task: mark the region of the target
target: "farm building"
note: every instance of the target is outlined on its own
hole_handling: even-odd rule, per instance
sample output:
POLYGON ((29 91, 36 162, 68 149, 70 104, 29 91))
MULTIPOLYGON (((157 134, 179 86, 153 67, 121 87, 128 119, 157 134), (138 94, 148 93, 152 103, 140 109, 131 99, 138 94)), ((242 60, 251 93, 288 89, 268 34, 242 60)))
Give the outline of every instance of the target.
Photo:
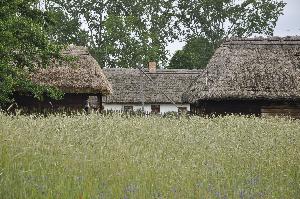
POLYGON ((182 94, 188 88, 191 83, 201 72, 200 70, 164 69, 156 69, 156 64, 152 62, 152 68, 140 70, 138 69, 123 69, 119 68, 115 69, 102 69, 112 85, 113 90, 113 94, 108 96, 103 97, 104 110, 123 111, 136 111, 143 110, 150 113, 159 113, 163 114, 167 112, 190 111, 190 103, 182 103, 182 94))
POLYGON ((37 70, 31 77, 32 81, 40 85, 55 86, 65 93, 63 100, 53 100, 45 96, 43 101, 39 101, 30 95, 20 95, 20 93, 15 94, 15 98, 18 106, 29 111, 56 110, 68 110, 73 111, 80 110, 91 107, 98 109, 101 109, 102 100, 102 96, 106 95, 111 93, 111 87, 106 77, 97 62, 89 53, 86 47, 69 46, 67 49, 62 52, 64 56, 70 56, 73 60, 69 62, 67 61, 62 61, 52 60, 52 61, 49 67, 37 70))
POLYGON ((207 67, 206 72, 195 81, 195 82, 183 96, 184 101, 192 104, 193 112, 200 114, 254 114, 259 116, 270 115, 288 115, 296 118, 300 117, 300 37, 287 37, 285 38, 271 37, 270 38, 232 39, 227 41, 223 44, 217 50, 207 67))

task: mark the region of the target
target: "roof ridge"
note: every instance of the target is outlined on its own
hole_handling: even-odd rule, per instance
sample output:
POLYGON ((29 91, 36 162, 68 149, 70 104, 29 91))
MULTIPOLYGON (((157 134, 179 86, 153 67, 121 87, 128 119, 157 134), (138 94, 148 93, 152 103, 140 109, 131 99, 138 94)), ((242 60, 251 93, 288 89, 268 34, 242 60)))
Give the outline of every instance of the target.
MULTIPOLYGON (((152 74, 166 73, 168 74, 171 73, 169 74, 176 73, 174 74, 187 73, 198 73, 203 71, 205 69, 157 69, 156 71, 158 72, 152 74)), ((139 71, 139 69, 135 68, 103 68, 103 70, 110 71, 139 71)), ((148 68, 142 68, 146 71, 144 72, 148 72, 148 68)))
POLYGON ((62 54, 65 55, 90 55, 90 54, 87 47, 83 46, 70 45, 66 47, 66 48, 62 50, 62 54))
POLYGON ((300 41, 300 36, 296 35, 297 36, 289 36, 281 37, 277 36, 263 37, 262 36, 256 37, 244 38, 246 37, 232 37, 226 40, 225 42, 232 41, 300 41))

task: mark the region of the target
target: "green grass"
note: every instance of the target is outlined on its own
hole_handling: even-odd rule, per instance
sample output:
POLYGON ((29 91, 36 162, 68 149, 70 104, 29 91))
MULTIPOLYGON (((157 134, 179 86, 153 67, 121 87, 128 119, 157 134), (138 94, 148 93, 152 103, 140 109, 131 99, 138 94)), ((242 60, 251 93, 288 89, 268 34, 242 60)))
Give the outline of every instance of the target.
POLYGON ((295 121, 276 118, 266 119, 231 116, 210 119, 195 117, 189 119, 163 118, 156 117, 144 118, 135 117, 129 118, 118 116, 106 117, 98 115, 52 116, 45 118, 33 116, 29 117, 23 116, 10 117, 0 113, 0 198, 6 199, 31 198, 73 198, 77 199, 86 198, 185 198, 299 198, 300 194, 300 121, 295 121))

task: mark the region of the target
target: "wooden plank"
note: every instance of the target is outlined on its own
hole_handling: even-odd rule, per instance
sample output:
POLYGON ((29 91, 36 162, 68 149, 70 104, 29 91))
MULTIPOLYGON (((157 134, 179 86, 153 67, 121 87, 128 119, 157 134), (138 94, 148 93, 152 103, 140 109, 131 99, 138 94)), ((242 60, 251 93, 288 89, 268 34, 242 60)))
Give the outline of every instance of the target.
POLYGON ((274 114, 276 113, 262 113, 262 115, 260 116, 265 117, 277 117, 275 116, 280 117, 290 117, 296 119, 300 119, 300 114, 296 113, 295 114, 281 113, 282 114, 278 113, 274 114))
POLYGON ((261 112, 264 113, 300 113, 300 109, 261 109, 261 112))
POLYGON ((283 107, 285 108, 281 107, 263 107, 262 109, 261 107, 261 112, 264 113, 300 113, 300 108, 296 107, 283 107))
POLYGON ((300 114, 298 113, 262 113, 262 115, 285 115, 296 116, 300 116, 300 114))

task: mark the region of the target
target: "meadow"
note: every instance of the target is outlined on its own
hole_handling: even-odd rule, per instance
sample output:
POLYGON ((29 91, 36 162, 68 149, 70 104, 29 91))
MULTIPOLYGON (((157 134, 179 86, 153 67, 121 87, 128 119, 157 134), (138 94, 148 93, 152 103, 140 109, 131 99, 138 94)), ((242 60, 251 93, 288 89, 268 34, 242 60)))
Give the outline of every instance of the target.
POLYGON ((48 117, 30 116, 10 116, 0 113, 0 198, 6 199, 69 198, 75 199, 96 198, 130 199, 135 198, 143 199, 150 198, 223 198, 299 198, 300 194, 300 121, 278 118, 264 118, 233 116, 210 118, 193 117, 189 118, 168 117, 164 118, 154 116, 146 118, 139 117, 105 116, 95 114, 85 115, 52 115, 48 117))

